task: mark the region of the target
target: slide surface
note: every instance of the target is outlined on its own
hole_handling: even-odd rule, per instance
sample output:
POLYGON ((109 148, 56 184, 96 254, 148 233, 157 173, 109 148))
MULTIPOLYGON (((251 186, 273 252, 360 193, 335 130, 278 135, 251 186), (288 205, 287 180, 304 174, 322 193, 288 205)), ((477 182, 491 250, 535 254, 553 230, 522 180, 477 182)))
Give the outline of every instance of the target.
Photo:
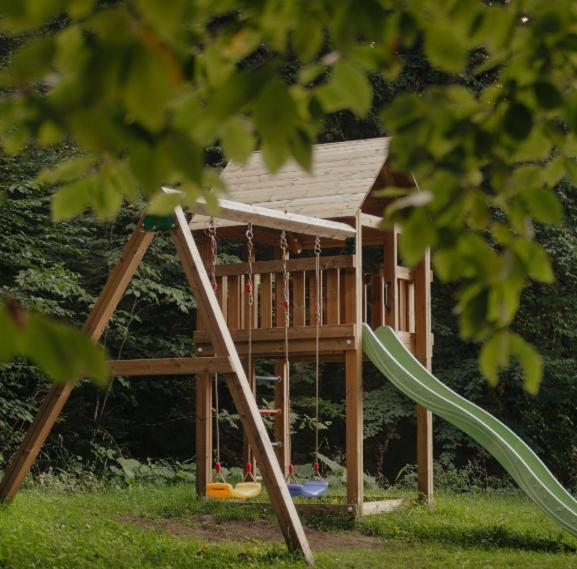
POLYGON ((433 376, 409 351, 390 327, 382 326, 375 333, 365 324, 363 328, 363 348, 366 355, 381 372, 403 393, 438 416, 448 421, 469 435, 488 451, 509 473, 519 486, 540 509, 567 531, 577 537, 577 502, 556 479, 546 466, 523 440, 496 418, 449 388, 433 376))

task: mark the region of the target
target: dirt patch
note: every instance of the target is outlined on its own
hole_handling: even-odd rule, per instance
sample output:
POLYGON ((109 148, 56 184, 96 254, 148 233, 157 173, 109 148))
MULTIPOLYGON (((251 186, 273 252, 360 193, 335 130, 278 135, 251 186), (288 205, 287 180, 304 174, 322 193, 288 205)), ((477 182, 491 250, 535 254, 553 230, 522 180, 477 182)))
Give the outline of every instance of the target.
MULTIPOLYGON (((191 538, 213 543, 224 541, 232 541, 250 543, 258 542, 275 544, 284 542, 278 524, 264 520, 258 520, 242 521, 236 520, 218 521, 211 513, 195 516, 174 520, 127 516, 119 518, 120 522, 134 524, 146 529, 163 532, 173 535, 191 538)), ((379 538, 367 536, 355 531, 343 532, 325 532, 305 527, 305 532, 314 551, 357 548, 374 549, 382 547, 382 542, 379 538)))

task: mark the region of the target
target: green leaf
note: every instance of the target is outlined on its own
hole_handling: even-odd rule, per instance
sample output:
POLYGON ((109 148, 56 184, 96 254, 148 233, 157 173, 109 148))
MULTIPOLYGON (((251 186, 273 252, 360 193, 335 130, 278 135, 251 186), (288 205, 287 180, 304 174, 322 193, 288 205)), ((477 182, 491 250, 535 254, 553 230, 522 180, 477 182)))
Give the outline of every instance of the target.
POLYGON ((244 164, 250 156, 254 149, 255 143, 254 137, 250 131, 247 121, 239 117, 231 117, 223 126, 220 133, 224 152, 227 157, 236 162, 244 164))
POLYGON ((533 124, 533 120, 531 112, 526 106, 521 103, 513 103, 508 107, 504 117, 504 128, 509 135, 516 140, 520 141, 526 139, 530 134, 533 124))
POLYGON ((403 231, 400 237, 399 244, 400 252, 403 259, 409 266, 415 266, 422 258, 425 252, 426 248, 434 244, 436 236, 435 230, 427 212, 422 208, 416 208, 411 213, 408 219, 403 225, 403 231))
POLYGON ((57 191, 52 200, 52 217, 54 221, 61 221, 70 219, 80 214, 92 204, 95 190, 96 192, 96 181, 94 177, 89 177, 78 180, 62 187, 57 191))
POLYGON ((504 330, 495 334, 486 342, 482 346, 479 357, 479 362, 480 370, 488 381, 490 385, 495 386, 499 380, 499 370, 507 367, 509 363, 510 357, 509 345, 510 341, 510 334, 504 330))
POLYGON ((52 168, 42 170, 36 178, 36 182, 48 184, 63 184, 71 182, 85 176, 88 170, 96 165, 96 159, 94 156, 85 156, 62 161, 52 168))
POLYGON ((367 115, 371 106, 373 93, 371 84, 366 75, 359 68, 346 61, 340 60, 334 65, 332 75, 328 83, 319 87, 316 91, 318 97, 322 105, 326 112, 334 112, 344 109, 349 109, 362 117, 367 115))
POLYGON ((523 200, 529 211, 535 220, 543 223, 554 224, 558 224, 562 222, 563 216, 563 208, 557 196, 553 190, 539 187, 525 189, 521 195, 523 200))
POLYGON ((169 76, 165 64, 160 59, 158 55, 149 50, 138 50, 133 53, 128 72, 128 77, 123 92, 123 98, 130 117, 152 131, 158 131, 164 125, 166 107, 173 93, 172 86, 173 78, 169 76))
POLYGON ((468 51, 461 38, 448 25, 432 24, 426 29, 425 52, 432 65, 443 71, 450 73, 459 73, 464 71, 468 51))
POLYGON ((538 103, 543 109, 548 110, 555 109, 562 105, 563 99, 559 91, 551 82, 539 81, 534 84, 534 90, 536 99, 538 103))

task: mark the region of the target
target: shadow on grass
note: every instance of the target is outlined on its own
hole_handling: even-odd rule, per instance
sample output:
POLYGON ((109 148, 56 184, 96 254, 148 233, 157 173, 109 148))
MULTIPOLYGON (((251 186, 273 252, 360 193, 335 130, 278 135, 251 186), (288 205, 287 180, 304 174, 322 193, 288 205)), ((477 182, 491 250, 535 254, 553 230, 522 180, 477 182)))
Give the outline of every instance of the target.
POLYGON ((395 527, 389 526, 385 527, 368 523, 361 524, 360 530, 367 535, 377 535, 387 539, 400 539, 404 541, 438 543, 460 547, 483 548, 493 548, 497 547, 538 552, 561 553, 577 553, 577 545, 568 541, 561 529, 558 534, 544 535, 536 535, 529 532, 522 532, 500 524, 477 527, 465 527, 442 525, 433 527, 419 526, 417 521, 412 527, 400 526, 395 527))

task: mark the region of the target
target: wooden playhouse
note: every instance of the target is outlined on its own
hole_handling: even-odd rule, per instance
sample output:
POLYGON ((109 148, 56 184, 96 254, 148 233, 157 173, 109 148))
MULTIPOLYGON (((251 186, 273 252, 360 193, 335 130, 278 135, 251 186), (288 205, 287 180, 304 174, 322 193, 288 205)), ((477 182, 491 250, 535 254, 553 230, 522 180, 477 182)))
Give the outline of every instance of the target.
MULTIPOLYGON (((292 161, 275 175, 268 174, 260 152, 255 152, 244 167, 230 163, 222 173, 229 192, 227 199, 288 214, 297 214, 345 223, 356 229, 356 237, 321 238, 321 321, 319 346, 321 361, 343 362, 345 366, 347 501, 359 514, 371 512, 373 504, 363 506, 363 438, 361 322, 368 322, 374 329, 385 323, 397 330, 404 342, 426 367, 430 368, 432 352, 430 304, 430 264, 428 256, 415 270, 399 265, 397 254, 397 231, 382 230, 382 214, 386 199, 378 197, 378 190, 386 186, 408 186, 412 180, 394 170, 387 161, 388 138, 315 145, 311 176, 292 161), (368 248, 381 250, 378 266, 363 267, 363 254, 368 248)), ((252 370, 247 370, 252 389, 257 390, 254 366, 258 358, 275 359, 275 375, 284 378, 287 372, 284 358, 283 263, 279 240, 285 224, 279 220, 278 227, 254 228, 255 243, 271 248, 273 260, 263 261, 254 258, 255 302, 249 307, 245 290, 249 267, 247 262, 216 266, 218 300, 238 351, 246 366, 249 330, 251 326, 252 370)), ((290 361, 312 361, 316 348, 314 298, 316 285, 314 259, 310 254, 316 242, 312 234, 289 232, 290 312, 289 345, 290 361)), ((212 459, 212 396, 210 375, 206 374, 197 383, 197 490, 201 495, 211 477, 212 459)), ((417 407, 417 435, 418 491, 432 501, 432 437, 431 414, 423 408, 417 407)), ((279 381, 275 387, 274 445, 280 465, 286 476, 290 458, 288 381, 279 381)), ((189 225, 208 265, 210 257, 209 244, 205 234, 209 221, 208 216, 196 215, 189 225)), ((218 219, 215 225, 219 236, 245 241, 246 224, 228 219, 218 219)), ((202 316, 198 321, 194 341, 198 357, 214 354, 202 316)), ((246 459, 253 460, 248 449, 246 459)))
MULTIPOLYGON (((190 207, 187 215, 178 205, 171 216, 154 220, 151 215, 141 218, 85 322, 84 330, 95 343, 100 339, 154 236, 169 232, 198 306, 193 357, 111 361, 112 375, 188 375, 197 379, 196 444, 198 493, 203 495, 212 475, 212 407, 211 376, 219 372, 224 377, 247 436, 246 460, 257 461, 273 509, 289 548, 300 551, 310 563, 313 556, 285 482, 289 460, 289 407, 287 351, 291 361, 339 361, 345 365, 347 508, 359 515, 379 511, 378 503, 365 503, 363 493, 363 358, 361 331, 364 322, 375 328, 385 323, 394 328, 407 346, 426 367, 430 367, 432 352, 430 304, 430 262, 428 253, 418 267, 410 269, 397 263, 397 229, 384 231, 381 216, 385 202, 377 193, 382 186, 412 186, 412 179, 395 171, 387 161, 388 138, 315 145, 311 176, 291 162, 274 176, 268 174, 258 152, 242 168, 230 163, 222 173, 230 192, 226 199, 219 199, 219 219, 210 223, 209 209, 202 199, 190 207), (271 250, 270 260, 255 260, 253 247, 243 263, 215 265, 206 231, 210 226, 221 236, 245 240, 249 223, 252 245, 267 245, 271 250), (270 438, 256 403, 254 365, 258 357, 276 360, 274 442, 270 438), (378 263, 363 263, 363 252, 378 250, 378 263)), ((0 501, 10 500, 23 482, 75 385, 70 383, 52 386, 20 445, 9 462, 0 485, 0 501)), ((417 434, 418 490, 432 501, 432 420, 430 412, 417 406, 417 434)))

